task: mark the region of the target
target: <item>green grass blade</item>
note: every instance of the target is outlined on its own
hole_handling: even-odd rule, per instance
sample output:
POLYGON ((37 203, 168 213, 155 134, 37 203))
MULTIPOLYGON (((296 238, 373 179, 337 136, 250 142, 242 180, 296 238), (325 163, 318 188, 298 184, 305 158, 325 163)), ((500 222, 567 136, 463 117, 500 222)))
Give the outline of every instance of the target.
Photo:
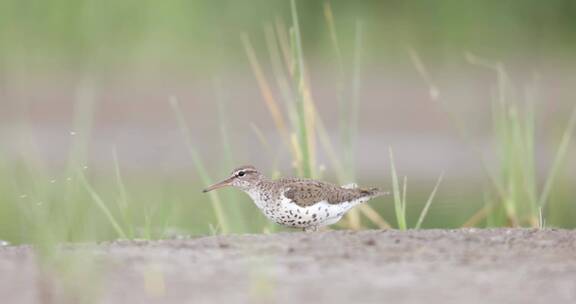
POLYGON ((389 148, 389 156, 391 169, 390 170, 392 179, 393 187, 393 194, 395 210, 396 217, 399 230, 407 230, 405 215, 403 205, 403 197, 400 191, 400 187, 396 170, 392 148, 389 148))
MULTIPOLYGON (((180 108, 178 100, 175 98, 171 98, 170 103, 177 119, 178 124, 184 137, 185 143, 188 151, 191 157, 196 170, 204 184, 207 185, 211 184, 211 180, 203 164, 201 157, 193 146, 191 139, 190 131, 180 108)), ((228 225, 225 214, 221 206, 221 201, 219 195, 213 191, 209 193, 209 194, 219 227, 224 235, 230 231, 228 225)))
POLYGON ((350 123, 348 132, 350 145, 348 155, 348 164, 351 177, 354 178, 355 168, 354 164, 355 160, 355 140, 358 133, 358 117, 360 98, 360 94, 362 81, 361 76, 362 60, 362 56, 364 52, 363 47, 364 43, 363 40, 364 36, 363 23, 357 20, 356 25, 353 61, 351 96, 350 101, 350 123))
POLYGON ((539 229, 545 229, 546 227, 544 212, 542 207, 540 207, 539 210, 539 215, 538 219, 539 219, 538 223, 539 229))
POLYGON ((541 194, 538 205, 540 208, 544 208, 547 204, 548 198, 558 172, 566 156, 576 124, 576 106, 572 113, 566 128, 563 133, 559 147, 554 158, 552 168, 551 168, 545 183, 545 185, 541 194))
POLYGON ((305 81, 304 62, 301 41, 301 37, 298 16, 295 0, 291 0, 292 28, 291 34, 294 54, 293 54, 295 63, 294 80, 298 91, 296 103, 300 149, 301 149, 302 161, 301 168, 303 176, 309 178, 314 177, 309 141, 309 135, 308 125, 306 121, 305 90, 305 81))
POLYGON ((414 229, 420 229, 421 226, 425 218, 432 203, 436 193, 443 179, 444 173, 442 173, 439 177, 425 205, 421 212, 416 225, 414 229))
MULTIPOLYGON (((354 180, 351 160, 353 148, 350 135, 351 125, 350 104, 346 102, 349 100, 346 95, 345 84, 346 75, 344 67, 342 52, 337 34, 334 15, 331 6, 329 2, 324 2, 324 14, 331 43, 335 56, 335 64, 337 71, 337 76, 335 80, 335 88, 338 107, 339 119, 339 131, 341 139, 341 148, 343 156, 343 167, 346 180, 354 180)), ((348 213, 351 214, 355 213, 355 209, 348 213)))
POLYGON ((93 202, 95 202, 98 208, 103 212, 107 219, 110 223, 115 231, 118 235, 120 237, 124 239, 128 239, 127 234, 115 218, 106 204, 93 188, 88 182, 86 178, 82 172, 78 172, 78 176, 82 185, 91 197, 93 202))
POLYGON ((402 219, 402 225, 405 229, 409 228, 407 226, 406 214, 407 198, 407 188, 408 180, 407 176, 404 176, 403 181, 402 201, 401 207, 402 209, 402 215, 401 219, 402 219))
POLYGON ((213 79, 213 86, 216 97, 216 102, 218 107, 218 111, 219 127, 222 149, 224 154, 225 164, 227 170, 234 166, 232 145, 230 144, 228 128, 228 121, 225 109, 226 105, 227 98, 225 97, 224 90, 219 78, 215 77, 213 79))
POLYGON ((281 58, 280 42, 279 38, 272 26, 267 26, 265 29, 266 42, 273 74, 278 88, 283 101, 285 109, 289 118, 292 122, 294 118, 293 116, 295 110, 292 102, 294 99, 290 84, 287 75, 288 75, 287 68, 284 64, 282 57, 281 58))
POLYGON ((127 233, 130 237, 134 236, 135 227, 129 224, 129 218, 127 212, 129 208, 129 199, 120 169, 116 148, 114 147, 112 152, 113 156, 114 169, 116 186, 117 186, 119 193, 119 199, 117 200, 118 206, 122 216, 124 223, 128 225, 127 229, 128 231, 127 233))
POLYGON ((273 120, 278 131, 287 144, 289 144, 290 135, 278 103, 274 97, 273 92, 269 83, 265 76, 263 69, 257 57, 253 46, 247 34, 241 34, 241 41, 244 47, 245 52, 247 56, 253 73, 258 85, 262 97, 273 120))

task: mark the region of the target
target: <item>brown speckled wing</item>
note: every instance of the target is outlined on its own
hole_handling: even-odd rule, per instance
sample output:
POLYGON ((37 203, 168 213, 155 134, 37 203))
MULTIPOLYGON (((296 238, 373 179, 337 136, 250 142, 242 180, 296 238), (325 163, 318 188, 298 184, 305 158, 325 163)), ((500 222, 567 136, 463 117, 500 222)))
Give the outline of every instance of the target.
POLYGON ((358 188, 352 189, 345 189, 333 184, 311 180, 301 180, 295 179, 293 180, 285 180, 285 189, 284 196, 292 201, 296 204, 302 207, 310 206, 322 201, 326 201, 330 204, 339 204, 345 202, 349 202, 363 197, 374 196, 378 194, 378 189, 362 189, 358 188))
POLYGON ((325 188, 326 186, 314 181, 305 182, 303 181, 297 181, 285 185, 287 190, 284 192, 284 196, 289 199, 296 204, 302 207, 311 206, 318 202, 327 200, 327 192, 325 188))

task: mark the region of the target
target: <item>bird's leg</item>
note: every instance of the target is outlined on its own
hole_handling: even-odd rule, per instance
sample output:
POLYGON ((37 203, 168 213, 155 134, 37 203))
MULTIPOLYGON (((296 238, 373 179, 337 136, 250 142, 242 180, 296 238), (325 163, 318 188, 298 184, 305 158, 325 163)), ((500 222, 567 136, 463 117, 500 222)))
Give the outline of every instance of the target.
POLYGON ((309 227, 304 227, 303 230, 305 232, 314 232, 318 231, 318 228, 320 227, 316 226, 307 226, 309 227))

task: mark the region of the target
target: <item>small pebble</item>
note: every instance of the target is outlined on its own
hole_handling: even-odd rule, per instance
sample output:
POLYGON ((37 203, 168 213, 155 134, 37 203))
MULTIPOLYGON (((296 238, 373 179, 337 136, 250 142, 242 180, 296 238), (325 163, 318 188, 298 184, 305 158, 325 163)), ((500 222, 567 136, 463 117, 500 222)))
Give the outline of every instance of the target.
POLYGON ((363 243, 367 246, 375 246, 376 244, 375 240, 374 239, 370 239, 364 242, 366 243, 363 243))

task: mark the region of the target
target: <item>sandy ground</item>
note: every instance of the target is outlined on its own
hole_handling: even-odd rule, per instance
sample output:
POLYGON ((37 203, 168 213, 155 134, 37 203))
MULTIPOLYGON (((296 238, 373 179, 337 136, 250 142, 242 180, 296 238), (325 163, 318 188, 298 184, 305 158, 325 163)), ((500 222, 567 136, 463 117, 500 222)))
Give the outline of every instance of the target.
POLYGON ((298 232, 269 235, 220 236, 150 242, 125 241, 95 245, 66 246, 60 253, 60 266, 69 264, 92 265, 90 270, 70 266, 68 271, 40 270, 38 261, 30 247, 0 247, 0 303, 80 303, 84 297, 96 303, 441 303, 576 303, 576 231, 560 230, 468 229, 464 230, 432 230, 401 232, 393 230, 377 231, 335 231, 306 234, 298 232), (78 263, 81 258, 90 259, 94 263, 78 263))

